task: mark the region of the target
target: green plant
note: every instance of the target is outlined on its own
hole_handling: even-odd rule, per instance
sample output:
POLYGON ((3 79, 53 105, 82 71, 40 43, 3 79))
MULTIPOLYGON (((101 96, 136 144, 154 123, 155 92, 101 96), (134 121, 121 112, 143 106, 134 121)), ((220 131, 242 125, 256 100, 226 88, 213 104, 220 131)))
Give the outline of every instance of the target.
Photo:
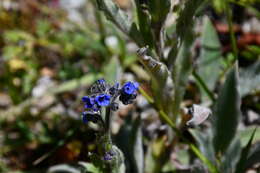
MULTIPOLYGON (((131 20, 124 11, 119 8, 112 0, 96 0, 98 8, 103 11, 108 20, 112 22, 126 35, 137 44, 140 48, 137 53, 140 61, 149 75, 150 75, 152 95, 147 94, 144 90, 140 89, 141 92, 154 107, 160 116, 161 120, 170 126, 175 134, 168 139, 169 145, 165 147, 163 140, 159 139, 151 144, 156 146, 156 150, 152 147, 148 153, 146 167, 146 172, 162 172, 163 167, 169 159, 169 154, 173 147, 181 141, 188 144, 193 152, 205 165, 210 172, 238 172, 245 169, 246 159, 255 131, 253 132, 250 140, 240 156, 241 147, 239 141, 236 137, 238 124, 240 120, 240 111, 241 97, 239 93, 238 70, 238 64, 234 61, 223 71, 223 65, 224 61, 221 57, 220 44, 211 23, 208 19, 204 20, 204 29, 202 33, 202 51, 198 60, 198 69, 194 68, 195 58, 193 48, 196 38, 194 30, 196 20, 200 19, 203 15, 203 10, 209 2, 201 0, 185 1, 175 5, 171 4, 171 0, 159 1, 154 0, 148 1, 135 0, 135 6, 136 18, 131 20), (196 82, 205 96, 204 100, 210 99, 214 109, 212 117, 212 122, 213 132, 209 132, 214 136, 202 137, 200 139, 198 134, 195 138, 199 143, 199 149, 188 139, 183 136, 183 127, 186 121, 184 117, 181 113, 181 105, 189 79, 192 74, 196 82), (167 17, 171 12, 176 9, 178 18, 173 25, 175 33, 171 35, 167 34, 165 24, 167 17), (217 97, 212 92, 218 80, 224 73, 226 80, 217 97), (165 48, 170 48, 169 54, 165 53, 165 48), (226 74, 227 69, 231 72, 226 74)), ((232 29, 231 12, 228 8, 229 3, 219 1, 223 6, 224 11, 226 12, 230 30, 231 42, 235 59, 237 59, 238 53, 235 40, 234 33, 232 29)), ((214 2, 214 5, 218 6, 220 5, 214 2)), ((143 172, 140 168, 138 172, 143 172)))

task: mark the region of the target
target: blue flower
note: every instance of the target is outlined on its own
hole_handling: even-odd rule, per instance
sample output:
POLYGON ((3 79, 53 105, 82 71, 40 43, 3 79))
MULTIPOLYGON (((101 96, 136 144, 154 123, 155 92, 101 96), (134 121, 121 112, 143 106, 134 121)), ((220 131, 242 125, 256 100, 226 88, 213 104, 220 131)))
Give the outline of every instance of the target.
POLYGON ((136 90, 138 90, 139 84, 136 82, 126 82, 121 89, 121 94, 120 92, 119 100, 122 101, 123 104, 127 105, 133 103, 133 100, 136 98, 137 94, 136 90))
POLYGON ((127 82, 123 85, 122 90, 124 94, 126 94, 130 95, 135 93, 139 86, 140 85, 136 82, 132 83, 134 82, 127 82))
POLYGON ((98 82, 96 83, 101 84, 105 84, 107 82, 103 79, 100 79, 96 81, 98 82))
POLYGON ((93 108, 93 107, 95 104, 94 98, 92 97, 91 97, 86 96, 82 97, 82 101, 85 103, 85 108, 89 108, 89 109, 93 108))
POLYGON ((108 106, 110 104, 110 100, 111 96, 107 94, 101 94, 97 96, 96 96, 95 100, 98 105, 101 106, 108 106))

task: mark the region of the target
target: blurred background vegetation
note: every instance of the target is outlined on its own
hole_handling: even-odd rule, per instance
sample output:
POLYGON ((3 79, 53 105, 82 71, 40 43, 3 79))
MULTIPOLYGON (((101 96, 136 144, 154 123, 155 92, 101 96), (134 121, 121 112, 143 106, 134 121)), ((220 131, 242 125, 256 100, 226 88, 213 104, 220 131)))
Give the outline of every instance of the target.
MULTIPOLYGON (((146 157, 151 150, 147 148, 152 147, 154 153, 160 153, 161 147, 166 142, 167 130, 163 122, 161 122, 155 107, 149 104, 146 99, 153 95, 150 84, 150 76, 139 61, 136 51, 142 44, 124 34, 99 11, 95 0, 0 0, 0 172, 42 172, 53 171, 56 165, 62 165, 62 169, 68 172, 79 171, 73 165, 79 162, 90 163, 89 153, 96 151, 95 130, 81 121, 81 113, 84 109, 80 98, 85 95, 89 86, 96 80, 103 77, 110 82, 132 80, 136 80, 141 83, 142 92, 134 105, 122 107, 113 118, 112 131, 118 144, 124 152, 128 146, 127 139, 135 126, 132 121, 132 117, 141 116, 142 146, 146 157)), ((190 76, 185 88, 185 94, 181 105, 189 106, 195 103, 210 106, 223 83, 226 74, 236 59, 238 60, 240 79, 241 108, 242 118, 238 126, 237 136, 240 140, 242 147, 246 145, 255 127, 260 124, 260 5, 259 1, 250 0, 230 1, 230 10, 233 14, 231 22, 235 38, 236 50, 231 46, 229 24, 222 10, 223 0, 216 0, 203 6, 198 12, 194 27, 196 38, 193 44, 192 54, 197 60, 193 62, 196 73, 190 76), (198 80, 196 74, 200 75, 198 80)), ((160 172, 169 172, 188 171, 197 163, 194 157, 185 144, 180 144, 172 151, 171 156, 160 172)), ((166 39, 164 51, 153 49, 158 55, 172 53, 171 47, 178 47, 176 33, 185 31, 178 31, 176 24, 177 19, 187 21, 185 17, 180 19, 181 9, 181 2, 174 1, 174 7, 169 13, 165 26, 166 39)), ((138 17, 135 10, 139 7, 130 0, 115 0, 114 2, 126 13, 134 19, 138 17)), ((260 158, 260 128, 255 133, 252 143, 256 148, 255 152, 260 158)), ((260 169, 259 159, 247 168, 255 172, 260 169)), ((151 38, 148 34, 144 37, 147 45, 154 48, 153 42, 146 41, 151 38)), ((187 138, 193 138, 187 130, 187 138)), ((210 122, 202 127, 211 127, 210 122)), ((162 61, 169 66, 165 57, 162 61)))

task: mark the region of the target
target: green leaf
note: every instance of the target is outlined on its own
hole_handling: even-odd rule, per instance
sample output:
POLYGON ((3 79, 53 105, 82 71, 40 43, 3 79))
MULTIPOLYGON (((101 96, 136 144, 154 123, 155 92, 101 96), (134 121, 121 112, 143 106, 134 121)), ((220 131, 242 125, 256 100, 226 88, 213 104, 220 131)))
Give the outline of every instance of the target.
POLYGON ((152 33, 153 39, 154 39, 153 43, 155 44, 155 49, 159 57, 163 58, 163 49, 162 51, 164 44, 165 44, 163 39, 164 37, 164 29, 163 27, 168 14, 170 12, 171 6, 171 0, 165 0, 161 1, 155 0, 149 0, 148 2, 147 0, 148 7, 151 17, 151 26, 150 30, 152 33))
POLYGON ((124 12, 111 0, 98 0, 96 1, 100 10, 104 12, 107 18, 115 24, 123 31, 128 33, 130 29, 131 23, 128 17, 125 12, 124 12))
POLYGON ((240 82, 240 88, 241 96, 244 96, 251 93, 251 92, 255 90, 258 91, 260 90, 260 59, 257 61, 252 65, 248 67, 240 72, 240 79, 239 84, 240 82))
MULTIPOLYGON (((247 127, 247 128, 239 132, 239 136, 242 144, 242 146, 246 146, 249 140, 255 129, 255 127, 247 127)), ((260 140, 260 129, 258 128, 255 133, 254 135, 254 139, 253 139, 252 143, 254 143, 260 140)))
POLYGON ((230 144, 232 140, 235 136, 240 117, 240 109, 241 101, 239 93, 238 80, 238 67, 237 62, 231 70, 230 70, 228 74, 225 82, 223 86, 220 91, 214 111, 213 115, 214 115, 213 125, 214 135, 213 139, 215 151, 216 153, 220 152, 224 153, 230 144))
POLYGON ((214 164, 209 161, 211 160, 207 160, 209 159, 203 155, 195 145, 191 144, 189 144, 190 149, 191 149, 196 156, 205 164, 206 164, 209 170, 209 172, 214 173, 219 173, 218 169, 217 168, 214 164))
POLYGON ((197 73, 199 74, 203 81, 206 81, 207 87, 211 90, 213 90, 215 86, 216 82, 219 77, 221 73, 223 68, 221 62, 221 46, 215 29, 211 22, 208 18, 205 18, 202 33, 202 37, 201 46, 202 46, 201 50, 201 54, 198 60, 198 69, 197 73))
POLYGON ((153 48, 154 46, 154 39, 151 30, 151 22, 149 14, 143 7, 147 5, 145 3, 140 1, 141 0, 135 0, 137 14, 138 20, 138 25, 141 33, 142 33, 144 40, 144 41, 147 46, 148 44, 150 48, 153 48))
POLYGON ((131 149, 132 153, 133 157, 132 155, 133 160, 132 167, 133 172, 138 173, 143 173, 144 169, 144 157, 143 144, 142 140, 141 123, 141 119, 139 115, 133 123, 133 126, 131 131, 130 144, 131 149))
POLYGON ((144 160, 143 157, 143 146, 142 141, 141 126, 141 123, 139 115, 134 121, 131 116, 128 116, 125 121, 125 123, 120 129, 120 130, 115 138, 115 141, 124 154, 125 158, 127 158, 125 161, 127 167, 130 173, 131 172, 142 173, 144 168, 143 167, 144 160), (129 140, 124 140, 127 139, 129 140))
POLYGON ((197 9, 201 6, 203 1, 201 0, 194 0, 192 1, 187 1, 184 5, 184 9, 180 12, 179 17, 177 20, 177 26, 176 31, 181 40, 179 50, 173 66, 172 74, 172 78, 174 82, 175 86, 174 91, 174 100, 172 108, 173 112, 173 118, 175 122, 179 113, 180 104, 183 98, 185 92, 185 88, 188 81, 188 78, 191 73, 192 69, 192 59, 191 52, 192 44, 194 40, 193 26, 194 22, 194 16, 196 12, 197 9))
POLYGON ((202 5, 203 1, 204 0, 194 0, 190 1, 186 1, 186 2, 183 9, 179 14, 179 16, 177 20, 177 26, 176 30, 178 37, 179 35, 181 39, 184 39, 186 33, 189 33, 191 28, 193 27, 194 18, 193 18, 195 14, 197 9, 202 5))
POLYGON ((257 129, 256 127, 255 129, 251 135, 251 136, 247 144, 242 150, 242 152, 240 158, 236 167, 236 173, 241 173, 245 172, 245 167, 249 153, 252 143, 253 139, 254 139, 255 133, 257 129))
POLYGON ((93 164, 91 163, 83 162, 79 162, 79 164, 83 166, 86 170, 85 171, 92 173, 102 173, 102 171, 93 164))
POLYGON ((211 134, 210 136, 208 131, 207 133, 209 134, 205 135, 202 135, 202 133, 196 130, 191 130, 190 128, 189 132, 190 131, 192 135, 195 139, 198 144, 199 148, 203 155, 207 158, 213 163, 215 163, 216 162, 215 157, 215 155, 212 141, 211 134))
POLYGON ((180 104, 183 98, 185 91, 186 85, 188 81, 188 78, 191 73, 192 69, 192 62, 191 49, 193 41, 194 36, 192 31, 188 31, 190 32, 185 35, 185 38, 182 43, 180 49, 177 54, 176 61, 173 68, 172 77, 173 80, 175 85, 174 92, 174 100, 172 108, 173 112, 173 119, 177 120, 176 119, 179 113, 180 104))
POLYGON ((169 159, 172 148, 168 146, 165 145, 166 141, 164 136, 160 136, 149 144, 152 147, 149 147, 147 153, 146 152, 145 165, 145 172, 150 172, 157 173, 162 172, 163 167, 164 167, 169 159))
POLYGON ((171 7, 171 1, 169 0, 160 1, 156 0, 151 0, 149 1, 148 2, 148 6, 150 14, 151 14, 152 22, 154 25, 159 24, 158 28, 159 28, 163 27, 161 25, 164 23, 169 12, 171 7))
POLYGON ((239 160, 241 151, 241 145, 240 140, 236 139, 234 139, 224 154, 223 153, 221 164, 221 172, 224 173, 230 173, 234 172, 237 164, 239 160))
POLYGON ((131 38, 140 46, 144 46, 143 38, 141 34, 137 28, 135 23, 132 23, 129 19, 125 12, 124 12, 111 0, 96 0, 98 6, 101 11, 103 11, 108 20, 109 20, 115 24, 119 29, 131 38))
POLYGON ((253 145, 251 151, 250 149, 250 153, 248 157, 246 162, 245 169, 247 169, 251 167, 255 164, 260 162, 260 156, 259 158, 260 152, 260 142, 257 143, 253 145))
POLYGON ((148 55, 147 54, 148 49, 149 48, 145 47, 138 50, 139 59, 144 66, 146 70, 149 74, 151 76, 152 82, 151 88, 152 88, 155 99, 154 99, 159 110, 163 110, 166 114, 169 114, 173 97, 170 91, 171 91, 173 83, 170 77, 170 73, 166 65, 159 61, 148 55))

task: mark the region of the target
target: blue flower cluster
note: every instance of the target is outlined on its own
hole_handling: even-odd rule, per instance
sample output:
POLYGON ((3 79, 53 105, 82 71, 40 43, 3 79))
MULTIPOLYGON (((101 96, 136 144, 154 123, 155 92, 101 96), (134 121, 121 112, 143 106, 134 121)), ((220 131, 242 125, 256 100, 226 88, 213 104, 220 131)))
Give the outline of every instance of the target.
POLYGON ((126 105, 129 104, 133 103, 133 101, 136 97, 137 96, 137 92, 136 92, 139 86, 140 85, 136 82, 132 83, 133 82, 126 82, 123 86, 120 92, 120 95, 119 100, 123 102, 122 103, 126 105))
POLYGON ((87 111, 82 113, 83 117, 83 122, 92 121, 95 114, 100 114, 101 108, 104 107, 108 107, 112 110, 115 111, 119 108, 118 103, 115 102, 118 97, 121 102, 126 105, 129 104, 133 103, 133 102, 137 95, 137 92, 139 85, 137 82, 126 82, 120 89, 119 83, 116 83, 116 84, 112 86, 107 83, 104 79, 99 79, 101 80, 98 80, 91 86, 90 91, 90 96, 86 96, 82 97, 82 101, 84 102, 84 106, 87 111))

